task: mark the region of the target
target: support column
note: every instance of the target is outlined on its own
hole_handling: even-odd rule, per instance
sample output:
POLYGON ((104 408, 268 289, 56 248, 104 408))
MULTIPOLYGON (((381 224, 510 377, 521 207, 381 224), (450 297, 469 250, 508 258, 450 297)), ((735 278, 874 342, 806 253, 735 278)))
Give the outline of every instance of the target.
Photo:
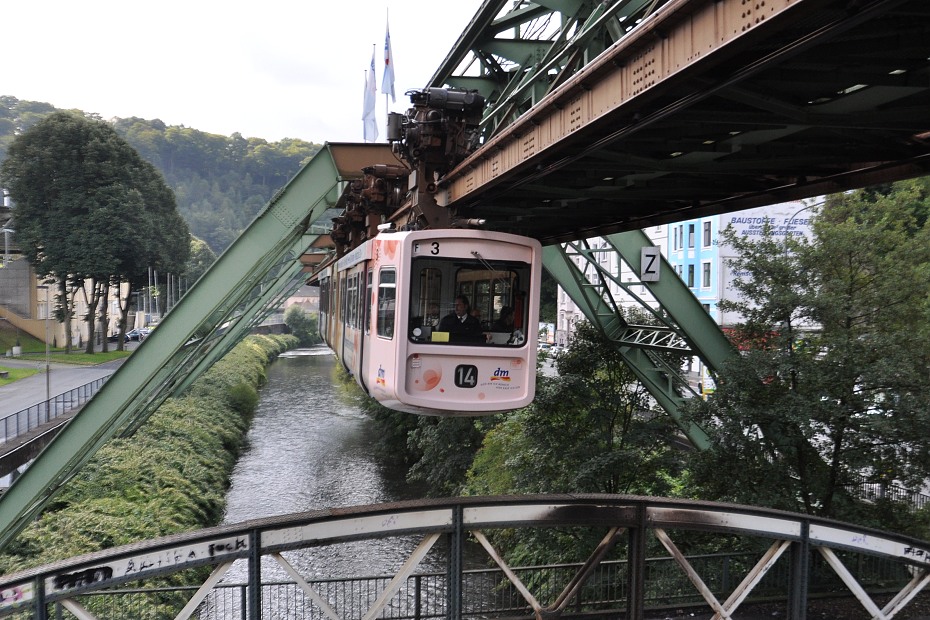
POLYGON ((631 620, 643 620, 644 614, 646 555, 646 507, 640 504, 637 508, 637 522, 635 526, 628 529, 628 566, 627 589, 627 610, 626 619, 631 620))
POLYGON ((462 595, 464 534, 463 519, 463 510, 460 505, 453 508, 453 530, 449 535, 449 555, 447 573, 447 620, 462 620, 462 595))
POLYGON ((250 533, 250 543, 248 567, 248 618, 251 620, 261 620, 261 615, 262 595, 260 533, 259 531, 253 529, 250 533))
POLYGON ((809 529, 809 523, 805 520, 801 525, 801 540, 791 544, 789 591, 789 595, 787 615, 788 620, 806 620, 810 556, 809 529))

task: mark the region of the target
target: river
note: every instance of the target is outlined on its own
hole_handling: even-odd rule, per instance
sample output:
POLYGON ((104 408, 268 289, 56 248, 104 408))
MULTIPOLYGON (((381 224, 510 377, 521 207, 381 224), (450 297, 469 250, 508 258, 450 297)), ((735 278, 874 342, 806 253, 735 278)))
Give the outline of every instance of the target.
MULTIPOLYGON (((337 360, 326 346, 287 351, 267 368, 268 381, 260 391, 260 399, 247 439, 247 446, 235 467, 228 496, 224 523, 235 523, 251 519, 319 509, 396 501, 422 497, 421 489, 406 484, 403 470, 384 464, 373 451, 376 426, 336 384, 337 360)), ((401 565, 419 540, 409 538, 362 542, 289 552, 284 555, 305 578, 358 576, 389 573, 401 565)), ((283 570, 268 557, 262 563, 263 581, 288 579, 283 570)), ((223 582, 245 582, 247 564, 240 560, 227 575, 223 582)), ((435 548, 420 568, 443 571, 444 562, 435 548)))

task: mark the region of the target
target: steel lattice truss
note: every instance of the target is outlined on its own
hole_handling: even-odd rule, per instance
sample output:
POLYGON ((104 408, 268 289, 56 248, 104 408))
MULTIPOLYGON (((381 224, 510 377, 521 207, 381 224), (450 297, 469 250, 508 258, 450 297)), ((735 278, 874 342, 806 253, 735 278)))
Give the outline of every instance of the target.
POLYGON ((539 238, 545 245, 827 194, 930 173, 930 5, 922 0, 779 0, 630 0, 542 2, 487 0, 432 78, 430 85, 476 89, 490 101, 483 121, 484 145, 439 182, 446 202, 462 217, 485 219, 492 229, 539 238))
POLYGON ((556 89, 668 0, 616 0, 605 2, 570 0, 547 2, 488 0, 482 6, 464 33, 431 79, 430 86, 449 86, 478 91, 490 103, 483 120, 486 138, 490 138, 556 89))

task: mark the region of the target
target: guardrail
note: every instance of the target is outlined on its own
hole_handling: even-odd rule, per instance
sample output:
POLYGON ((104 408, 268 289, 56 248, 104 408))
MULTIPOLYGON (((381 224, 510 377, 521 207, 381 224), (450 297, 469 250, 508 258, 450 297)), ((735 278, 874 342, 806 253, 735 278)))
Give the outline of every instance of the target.
MULTIPOLYGON (((147 618, 153 615, 153 601, 181 608, 197 590, 196 586, 111 589, 74 597, 81 606, 93 610, 95 620, 118 620, 147 618)), ((474 569, 463 571, 463 586, 467 598, 463 603, 463 618, 532 617, 532 610, 500 569, 474 569)), ((399 596, 383 611, 382 620, 430 620, 445 618, 447 614, 447 577, 445 573, 428 572, 410 575, 399 596)), ((651 610, 703 607, 703 600, 670 556, 646 559, 646 570, 654 585, 646 593, 646 609, 651 610)), ((625 559, 602 562, 589 584, 561 615, 567 617, 589 613, 593 610, 623 610, 626 605, 625 593, 618 585, 626 579, 628 563, 625 559)), ((342 610, 346 617, 361 618, 366 610, 362 605, 348 606, 350 598, 369 604, 373 597, 363 595, 382 591, 391 579, 390 574, 313 580, 308 583, 325 600, 342 610)), ((326 618, 294 581, 267 581, 262 584, 262 619, 322 620, 326 618)), ((687 556, 687 561, 700 572, 714 591, 731 592, 754 561, 752 553, 720 553, 687 556)), ((248 583, 219 583, 197 609, 196 616, 202 620, 241 620, 247 618, 248 583)), ((855 565, 861 583, 872 592, 893 591, 888 586, 906 581, 909 576, 901 565, 883 558, 861 557, 847 562, 855 565)), ((550 600, 558 596, 558 584, 565 583, 583 567, 581 563, 512 568, 514 573, 525 583, 542 583, 544 588, 536 593, 541 600, 550 600)), ((811 597, 849 596, 825 562, 815 562, 811 568, 809 591, 811 597)), ((784 596, 790 576, 786 566, 777 564, 746 602, 769 601, 784 596)), ((49 617, 73 618, 60 604, 49 617)))
POLYGON ((761 508, 706 502, 609 495, 548 495, 517 497, 471 497, 330 509, 250 521, 138 543, 57 562, 0 578, 0 617, 47 619, 59 605, 77 618, 176 618, 272 620, 386 618, 393 620, 440 618, 449 619, 597 614, 643 620, 646 605, 676 605, 702 601, 723 617, 730 617, 748 595, 778 597, 792 619, 804 620, 807 597, 825 592, 813 584, 827 582, 826 592, 852 594, 873 617, 894 617, 930 582, 930 542, 810 516, 761 508), (527 528, 566 529, 588 540, 590 555, 582 564, 521 568, 508 567, 496 545, 512 542, 510 533, 494 543, 495 532, 527 528), (348 579, 328 574, 328 559, 360 550, 342 545, 401 538, 407 542, 380 562, 398 569, 393 576, 348 579), (182 572, 200 586, 191 597, 161 590, 141 608, 127 616, 128 598, 113 617, 102 609, 117 587, 131 585, 164 585, 166 576, 182 572), (715 544, 751 549, 751 555, 724 562, 711 556, 684 556, 674 540, 691 542, 690 532, 702 537, 723 536, 715 544), (464 571, 462 550, 467 538, 477 541, 498 568, 490 571, 464 571), (439 541, 448 555, 446 573, 414 574, 416 567, 439 541), (220 583, 237 561, 245 561, 250 582, 227 589, 220 583), (275 564, 293 579, 293 585, 268 584, 261 574, 275 564), (673 557, 660 566, 646 559, 646 547, 661 548, 673 557), (881 609, 871 596, 889 591, 898 593, 881 609), (304 555, 304 549, 323 554, 314 560, 304 555), (230 593, 220 603, 218 588, 230 593))
POLYGON ((6 443, 33 430, 43 426, 74 409, 81 406, 91 399, 110 376, 106 376, 67 391, 18 412, 0 418, 0 444, 6 443))

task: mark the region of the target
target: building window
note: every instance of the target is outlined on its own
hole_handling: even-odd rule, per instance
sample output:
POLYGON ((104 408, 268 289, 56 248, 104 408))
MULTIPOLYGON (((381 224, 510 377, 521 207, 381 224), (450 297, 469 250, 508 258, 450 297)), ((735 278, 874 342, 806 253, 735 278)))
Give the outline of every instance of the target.
POLYGON ((711 262, 702 262, 702 288, 709 289, 711 286, 711 262))
POLYGON ((703 224, 703 247, 707 248, 711 246, 711 222, 706 220, 703 224))
POLYGON ((710 314, 711 310, 710 304, 706 303, 703 303, 701 304, 704 310, 709 314, 710 314))
POLYGON ((692 264, 688 264, 688 276, 687 283, 688 287, 695 287, 695 266, 692 264))
POLYGON ((695 226, 693 223, 688 225, 688 248, 695 248, 695 226))

